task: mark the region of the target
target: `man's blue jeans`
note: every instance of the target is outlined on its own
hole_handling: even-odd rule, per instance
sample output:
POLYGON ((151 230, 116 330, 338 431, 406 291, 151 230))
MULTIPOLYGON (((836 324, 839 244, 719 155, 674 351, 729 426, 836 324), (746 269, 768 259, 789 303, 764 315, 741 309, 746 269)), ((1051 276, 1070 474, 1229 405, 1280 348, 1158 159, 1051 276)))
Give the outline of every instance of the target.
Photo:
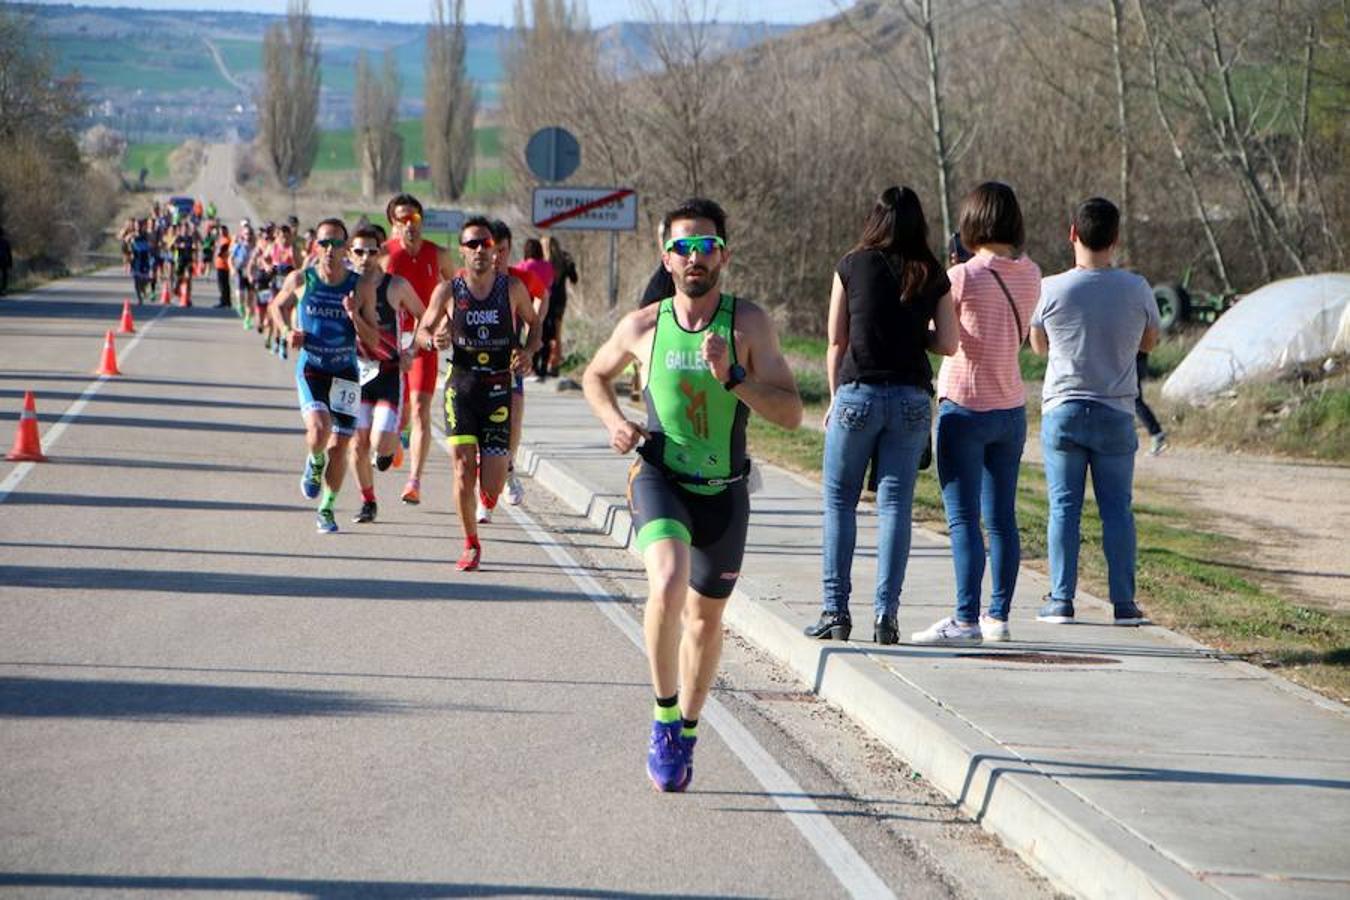
POLYGON ((928 439, 931 419, 929 394, 922 388, 905 385, 866 384, 855 382, 838 387, 826 432, 823 464, 824 512, 823 535, 823 609, 828 612, 848 612, 851 592, 851 570, 856 540, 856 511, 869 460, 876 454, 878 481, 877 510, 879 519, 877 580, 874 604, 875 616, 896 614, 910 550, 912 502, 919 460, 928 439))
POLYGON ((1061 403, 1042 415, 1041 439, 1049 499, 1048 550, 1053 599, 1070 600, 1075 599, 1079 556, 1081 515, 1087 472, 1091 472, 1093 488, 1102 524, 1102 539, 1108 572, 1109 597, 1113 604, 1133 602, 1135 593, 1136 534, 1131 505, 1134 459, 1138 444, 1132 414, 1093 401, 1072 400, 1061 403))
POLYGON ((1006 410, 974 411, 946 399, 939 404, 935 454, 951 541, 956 580, 956 619, 969 625, 979 621, 981 588, 985 565, 985 544, 981 529, 981 517, 988 532, 991 581, 989 616, 1006 622, 1020 564, 1020 546, 1015 509, 1018 472, 1026 436, 1025 406, 1006 410))

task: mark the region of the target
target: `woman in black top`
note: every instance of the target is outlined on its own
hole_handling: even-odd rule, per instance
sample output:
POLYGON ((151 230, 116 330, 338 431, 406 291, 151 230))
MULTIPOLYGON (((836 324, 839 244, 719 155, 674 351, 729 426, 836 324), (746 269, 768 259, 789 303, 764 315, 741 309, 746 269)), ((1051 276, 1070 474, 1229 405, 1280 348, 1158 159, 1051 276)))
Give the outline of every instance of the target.
POLYGON ((929 438, 933 374, 926 350, 949 356, 957 349, 957 324, 945 271, 929 248, 927 224, 918 197, 910 188, 891 187, 881 194, 866 219, 859 243, 838 263, 830 299, 827 371, 832 400, 825 421, 823 564, 823 610, 819 621, 805 629, 810 637, 845 640, 850 634, 851 567, 856 538, 856 509, 869 460, 874 458, 878 477, 877 505, 879 524, 874 640, 885 645, 898 642, 896 615, 910 547, 912 501, 919 460, 929 438))

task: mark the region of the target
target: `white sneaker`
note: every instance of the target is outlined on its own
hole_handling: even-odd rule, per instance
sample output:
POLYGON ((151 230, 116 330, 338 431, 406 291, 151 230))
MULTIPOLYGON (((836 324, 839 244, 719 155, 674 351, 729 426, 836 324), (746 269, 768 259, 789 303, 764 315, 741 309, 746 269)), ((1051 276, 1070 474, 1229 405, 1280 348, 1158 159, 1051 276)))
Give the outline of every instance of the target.
POLYGON ((963 625, 950 617, 939 621, 926 630, 912 633, 911 642, 915 644, 944 645, 980 645, 983 639, 980 625, 963 625))
POLYGON ((481 524, 491 523, 492 519, 492 511, 486 507, 481 500, 477 500, 476 517, 476 521, 481 524))
POLYGON ((522 503, 524 494, 523 487, 517 477, 513 473, 508 476, 503 494, 506 503, 513 506, 517 506, 522 503))
POLYGON ((985 616, 981 616, 979 624, 983 640, 989 642, 1006 642, 1011 640, 1008 622, 985 616))

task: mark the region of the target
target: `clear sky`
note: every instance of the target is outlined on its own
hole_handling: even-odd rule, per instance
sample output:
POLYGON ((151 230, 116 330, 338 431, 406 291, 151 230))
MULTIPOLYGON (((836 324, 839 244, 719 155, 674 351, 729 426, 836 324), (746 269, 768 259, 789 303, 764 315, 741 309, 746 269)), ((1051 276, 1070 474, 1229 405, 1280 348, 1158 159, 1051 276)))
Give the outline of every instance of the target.
MULTIPOLYGON (((805 23, 829 17, 837 13, 839 5, 847 5, 851 0, 777 0, 769 3, 746 0, 706 0, 707 17, 723 21, 768 21, 778 23, 805 23)), ((425 22, 429 18, 430 0, 310 0, 314 15, 406 22, 425 22)), ((286 0, 110 0, 62 0, 78 7, 129 7, 147 9, 201 9, 274 13, 285 13, 286 0)), ((630 21, 645 18, 646 4, 629 0, 588 0, 587 6, 593 26, 603 26, 618 21, 630 21)), ((468 22, 488 24, 511 24, 513 0, 465 0, 466 18, 468 22)), ((35 0, 42 5, 55 5, 54 0, 35 0)), ((658 6, 669 6, 668 0, 655 0, 658 6)), ((702 0, 694 0, 694 9, 700 9, 702 0)))

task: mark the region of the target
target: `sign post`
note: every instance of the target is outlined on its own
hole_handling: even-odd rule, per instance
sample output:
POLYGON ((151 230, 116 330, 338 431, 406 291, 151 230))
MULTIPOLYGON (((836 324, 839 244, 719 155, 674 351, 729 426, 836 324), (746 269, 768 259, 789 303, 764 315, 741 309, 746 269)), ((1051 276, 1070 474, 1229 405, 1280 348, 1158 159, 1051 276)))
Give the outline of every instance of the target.
POLYGON ((532 173, 542 181, 553 183, 564 181, 574 173, 580 164, 581 154, 579 143, 571 133, 560 127, 548 127, 536 131, 528 141, 525 152, 526 161, 532 173))
POLYGON ((607 295, 610 308, 617 306, 618 232, 637 230, 637 194, 632 188, 573 188, 552 187, 534 189, 531 218, 535 227, 541 229, 609 231, 608 288, 607 295))

